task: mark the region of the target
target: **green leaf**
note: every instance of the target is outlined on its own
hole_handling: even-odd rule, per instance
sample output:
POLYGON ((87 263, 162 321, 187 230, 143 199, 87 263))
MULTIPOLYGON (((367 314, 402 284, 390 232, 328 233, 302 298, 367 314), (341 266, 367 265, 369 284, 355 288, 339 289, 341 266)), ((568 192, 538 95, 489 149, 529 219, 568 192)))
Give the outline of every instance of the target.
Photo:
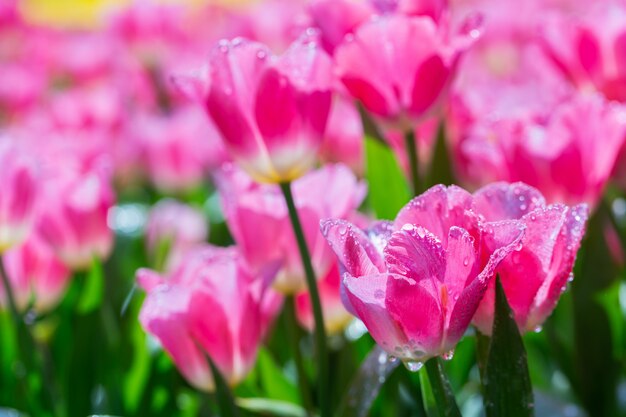
POLYGON ((610 313, 600 300, 600 295, 609 289, 618 279, 619 271, 613 259, 605 238, 605 230, 610 224, 610 210, 605 203, 601 203, 588 223, 587 233, 578 257, 575 269, 575 278, 572 284, 574 335, 574 379, 573 384, 582 403, 589 415, 615 415, 617 411, 616 391, 619 378, 620 363, 614 356, 615 349, 612 343, 617 339, 611 324, 610 313))
POLYGON ((393 153, 388 146, 367 136, 365 140, 366 156, 366 177, 369 188, 368 201, 378 218, 385 219, 393 219, 401 208, 409 201, 410 197, 408 185, 393 153))
POLYGON ((437 133, 436 143, 430 163, 425 186, 428 187, 438 184, 450 185, 456 183, 455 177, 453 171, 453 166, 447 146, 446 139, 445 127, 443 123, 440 123, 437 133))
POLYGON ((498 275, 496 279, 496 292, 493 330, 483 380, 484 405, 487 417, 530 417, 534 415, 534 402, 531 382, 528 369, 526 353, 521 336, 506 297, 498 275))
POLYGON ((299 394, 297 389, 292 382, 286 378, 281 368, 276 364, 271 355, 263 346, 259 351, 257 362, 257 368, 264 393, 267 398, 275 400, 279 400, 295 404, 299 404, 299 394))
POLYGON ((104 276, 102 264, 98 258, 94 257, 92 264, 90 269, 85 277, 85 281, 82 290, 78 303, 76 307, 78 312, 82 314, 87 314, 97 309, 101 305, 104 293, 104 276))
POLYGON ((368 415, 371 405, 376 398, 381 388, 391 373, 398 366, 399 361, 390 361, 388 356, 383 349, 376 345, 364 360, 342 399, 336 415, 343 417, 364 417, 368 415))
POLYGON ((460 411, 456 402, 455 397, 450 384, 444 371, 442 361, 440 358, 436 357, 429 360, 425 363, 425 368, 436 407, 439 417, 461 417, 460 411))
POLYGON ((306 411, 302 408, 292 403, 264 398, 236 398, 236 404, 241 408, 251 412, 280 417, 306 417, 307 415, 306 411))

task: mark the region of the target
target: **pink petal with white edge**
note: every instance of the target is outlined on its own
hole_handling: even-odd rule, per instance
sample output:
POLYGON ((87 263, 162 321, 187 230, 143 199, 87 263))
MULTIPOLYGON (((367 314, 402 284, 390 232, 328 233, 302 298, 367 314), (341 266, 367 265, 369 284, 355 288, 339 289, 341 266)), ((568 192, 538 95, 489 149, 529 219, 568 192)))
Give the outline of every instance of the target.
POLYGON ((406 224, 410 224, 423 227, 432 233, 443 243, 444 248, 447 244, 448 232, 452 226, 464 227, 473 237, 478 238, 479 233, 477 229, 477 216, 470 210, 472 203, 472 195, 458 186, 446 187, 442 185, 436 185, 412 200, 399 212, 394 222, 394 227, 399 230, 406 224))
POLYGON ((542 323, 550 315, 554 308, 568 281, 573 277, 572 272, 578 250, 585 232, 585 227, 589 214, 589 207, 585 204, 580 204, 569 209, 566 215, 564 224, 558 236, 552 257, 551 271, 552 279, 546 280, 538 291, 534 301, 534 308, 528 318, 526 326, 526 330, 534 329, 542 323))
POLYGON ((379 274, 356 278, 348 275, 344 276, 344 286, 348 298, 355 311, 355 315, 364 322, 370 333, 377 343, 383 347, 389 353, 395 355, 399 354, 395 349, 406 345, 408 341, 395 319, 391 315, 388 310, 386 304, 387 281, 394 278, 389 274, 379 274))
POLYGON ((433 294, 431 288, 426 287, 427 282, 423 280, 419 282, 396 274, 388 274, 385 303, 388 313, 402 330, 408 342, 401 350, 397 350, 393 353, 401 358, 422 361, 441 353, 441 345, 444 332, 444 314, 438 294, 433 294))
POLYGON ((190 298, 189 292, 183 289, 165 284, 156 288, 148 294, 139 314, 139 320, 145 330, 157 338, 165 350, 169 353, 179 369, 194 386, 202 390, 213 390, 213 379, 203 352, 198 347, 189 332, 187 325, 187 309, 190 298))
POLYGON ((391 273, 403 276, 418 282, 425 281, 422 285, 428 287, 433 294, 437 294, 439 282, 443 282, 445 271, 446 254, 440 240, 434 235, 423 228, 407 224, 399 231, 393 233, 384 251, 384 257, 387 269, 391 273))
POLYGON ((486 221, 494 221, 519 219, 526 214, 540 207, 545 206, 545 200, 542 194, 535 188, 520 182, 516 183, 496 182, 483 187, 474 193, 473 210, 484 217, 486 221))
POLYGON ((363 276, 386 272, 386 266, 381 255, 368 239, 364 232, 349 222, 343 220, 331 219, 329 220, 322 220, 320 224, 322 233, 337 256, 342 267, 352 276, 357 278, 363 276))

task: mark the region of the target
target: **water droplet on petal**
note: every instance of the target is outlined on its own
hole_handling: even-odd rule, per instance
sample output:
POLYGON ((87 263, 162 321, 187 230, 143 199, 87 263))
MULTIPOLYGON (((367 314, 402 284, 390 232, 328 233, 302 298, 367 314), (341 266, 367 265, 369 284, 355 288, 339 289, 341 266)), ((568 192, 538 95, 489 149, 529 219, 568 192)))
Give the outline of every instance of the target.
POLYGON ((423 363, 418 361, 405 361, 404 364, 405 368, 411 372, 417 372, 423 367, 423 363))
POLYGON ((383 290, 379 289, 374 292, 374 297, 377 299, 383 299, 385 296, 385 292, 383 290))
POLYGON ((464 266, 468 266, 469 264, 469 257, 468 259, 467 257, 463 259, 463 264, 464 266))
POLYGON ((454 350, 449 350, 451 351, 446 352, 442 355, 441 356, 444 360, 448 361, 453 359, 454 355, 454 350))
POLYGON ((568 282, 572 282, 574 279, 574 274, 572 273, 570 273, 567 280, 568 282))
POLYGON ((543 326, 539 325, 537 326, 532 330, 536 333, 540 333, 542 331, 542 327, 543 326))

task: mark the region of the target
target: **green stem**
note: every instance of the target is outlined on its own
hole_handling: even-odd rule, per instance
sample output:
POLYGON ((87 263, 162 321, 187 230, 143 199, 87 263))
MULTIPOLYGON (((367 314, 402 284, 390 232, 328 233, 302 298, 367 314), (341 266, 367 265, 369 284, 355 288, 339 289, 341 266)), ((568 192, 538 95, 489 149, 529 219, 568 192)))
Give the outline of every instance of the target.
POLYGON ((436 357, 429 360, 425 363, 425 367, 438 411, 440 417, 461 417, 461 414, 455 399, 453 391, 445 373, 441 359, 436 357))
POLYGON ((25 367, 28 382, 25 387, 26 395, 32 409, 42 413, 40 398, 32 392, 32 378, 39 378, 39 374, 36 371, 35 360, 34 342, 18 309, 7 272, 4 263, 4 259, 0 255, 0 274, 5 290, 6 297, 14 324, 16 328, 18 345, 18 356, 22 361, 25 367))
POLYGON ((215 387, 215 392, 221 417, 238 417, 239 413, 232 393, 226 381, 211 358, 207 355, 206 357, 209 363, 213 376, 215 387))
POLYGON ((318 391, 321 417, 331 417, 330 397, 328 387, 330 382, 328 376, 328 355, 326 343, 326 334, 322 312, 320 297, 310 256, 303 231, 295 205, 290 182, 280 184, 288 209, 290 218, 301 256, 315 320, 315 342, 317 355, 318 369, 318 391))
POLYGON ((310 396, 309 385, 305 371, 303 359, 300 348, 300 338, 299 336, 300 330, 296 321, 295 297, 291 295, 286 297, 285 304, 285 316, 287 331, 291 344, 297 371, 298 381, 302 403, 308 414, 311 417, 312 401, 310 396))
POLYGON ((12 289, 11 284, 8 278, 8 275, 4 266, 4 262, 2 257, 0 255, 0 272, 5 290, 6 298, 8 302, 10 312, 12 316, 14 322, 17 327, 20 328, 23 321, 21 315, 18 310, 14 295, 12 289))
POLYGON ((407 154, 409 161, 409 165, 413 194, 415 197, 421 193, 421 184, 419 176, 419 170, 418 151, 416 145, 416 141, 415 134, 413 129, 410 129, 405 132, 405 145, 407 154))

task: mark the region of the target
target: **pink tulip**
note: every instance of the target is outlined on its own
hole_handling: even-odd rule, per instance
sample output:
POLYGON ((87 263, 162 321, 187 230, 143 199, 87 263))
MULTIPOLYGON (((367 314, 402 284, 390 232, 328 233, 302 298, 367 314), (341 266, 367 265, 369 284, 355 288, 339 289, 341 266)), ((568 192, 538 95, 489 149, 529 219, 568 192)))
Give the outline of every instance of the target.
POLYGON ((342 43, 346 35, 351 34, 357 29, 359 25, 366 21, 377 12, 375 8, 369 1, 351 0, 314 0, 309 3, 308 10, 309 14, 315 26, 320 29, 322 44, 329 53, 333 53, 336 47, 342 43))
POLYGON ((281 307, 281 297, 266 287, 277 268, 270 268, 258 274, 252 274, 236 248, 207 247, 193 253, 189 253, 179 267, 169 276, 161 277, 154 271, 143 269, 137 272, 138 283, 147 291, 147 296, 140 312, 139 319, 145 330, 159 340, 162 346, 171 356, 178 369, 192 385, 203 390, 213 390, 214 386, 206 355, 210 357, 230 385, 234 385, 243 380, 254 364, 258 348, 265 334, 281 307))
POLYGON ((322 145, 320 151, 320 158, 326 162, 340 162, 349 166, 352 170, 358 174, 363 174, 364 168, 364 136, 362 122, 358 111, 354 103, 344 96, 337 95, 333 101, 322 145))
POLYGON ((168 249, 166 268, 168 272, 178 265, 186 252, 205 242, 208 237, 208 223, 201 211, 172 199, 165 199, 158 202, 150 211, 146 225, 146 245, 148 253, 153 260, 160 255, 159 250, 162 245, 166 245, 168 249))
POLYGON ((469 14, 481 13, 484 22, 482 34, 475 44, 465 53, 457 71, 457 76, 451 88, 446 117, 446 133, 457 177, 467 185, 485 184, 485 179, 476 180, 482 173, 482 166, 469 165, 463 150, 464 142, 482 125, 505 118, 523 118, 551 112, 553 108, 571 96, 573 89, 551 62, 537 42, 537 18, 542 12, 536 1, 518 2, 483 0, 463 0, 453 6, 453 21, 459 21, 469 14))
MULTIPOLYGON (((282 263, 282 268, 274 283, 275 288, 283 292, 291 294, 305 289, 305 279, 300 256, 284 199, 279 187, 272 185, 261 185, 254 182, 247 175, 227 165, 218 177, 218 185, 225 215, 230 231, 244 256, 253 268, 259 269, 269 262, 278 261, 282 263)), ((319 221, 324 218, 332 217, 345 219, 351 217, 365 197, 366 188, 345 165, 327 165, 300 178, 292 184, 295 204, 298 211, 316 274, 318 278, 324 277, 334 260, 319 230, 319 221)))
POLYGON ((95 258, 104 259, 110 254, 113 243, 113 234, 107 223, 108 210, 114 205, 115 197, 107 176, 99 172, 93 171, 84 173, 72 172, 59 173, 56 177, 49 179, 44 185, 44 203, 38 223, 38 229, 44 239, 53 249, 59 258, 69 267, 76 270, 81 270, 89 268, 95 258))
MULTIPOLYGON (((546 205, 544 198, 538 190, 522 183, 494 183, 480 189, 474 195, 473 209, 485 218, 487 228, 491 224, 506 220, 518 220, 527 227, 521 242, 521 250, 512 253, 495 269, 499 275, 517 324, 522 332, 531 331, 540 327, 555 307, 561 294, 565 289, 569 280, 573 279, 572 272, 576 255, 584 233, 588 210, 585 204, 570 207, 560 204, 546 205)), ((492 280, 477 311, 473 321, 483 334, 491 335, 493 322, 495 284, 492 280)))
POLYGON ((322 43, 325 49, 331 53, 343 42, 346 35, 352 35, 362 23, 377 15, 395 13, 410 16, 427 16, 438 22, 443 16, 447 14, 448 4, 447 0, 370 0, 366 1, 356 0, 315 0, 309 3, 308 11, 312 22, 321 31, 322 43))
POLYGON ((570 81, 583 90, 596 89, 612 100, 626 101, 626 4, 622 1, 609 0, 601 2, 581 2, 575 6, 575 13, 562 11, 548 14, 541 26, 541 36, 546 50, 556 65, 570 81))
POLYGON ((29 150, 19 147, 11 137, 0 137, 0 185, 1 189, 0 196, 0 253, 19 244, 25 240, 29 233, 33 224, 39 187, 35 162, 28 157, 29 150))
POLYGON ((243 40, 223 41, 212 51, 209 62, 210 82, 205 102, 207 111, 222 134, 227 148, 236 162, 257 181, 272 183, 290 181, 299 177, 311 168, 316 161, 317 151, 322 141, 330 106, 331 63, 329 57, 321 51, 314 33, 308 30, 306 35, 294 44, 280 57, 274 57, 263 44, 243 40))
MULTIPOLYGON (((339 333, 349 324, 353 317, 344 307, 340 293, 341 282, 338 263, 334 263, 331 267, 327 275, 318 281, 318 287, 326 332, 331 335, 339 333)), ((296 312, 297 318, 301 325, 309 331, 313 333, 315 325, 313 310, 308 292, 304 292, 296 295, 296 312)))
POLYGON ((427 17, 409 17, 402 15, 385 15, 360 25, 353 36, 348 36, 335 52, 337 71, 341 80, 349 92, 364 105, 367 110, 387 123, 405 131, 432 112, 445 94, 452 78, 460 55, 468 45, 471 37, 453 36, 451 40, 433 20, 427 17))
POLYGON ((518 246, 523 236, 524 226, 518 221, 507 221, 491 224, 486 228, 479 217, 472 209, 472 195, 457 186, 446 187, 439 185, 430 189, 407 204, 393 222, 384 222, 365 232, 346 221, 333 219, 322 222, 323 233, 336 254, 345 272, 343 278, 346 307, 364 322, 376 342, 390 354, 408 362, 423 362, 431 357, 443 355, 453 349, 466 330, 500 262, 518 246))
POLYGON ((560 202, 568 204, 586 203, 594 208, 614 167, 618 153, 626 137, 626 108, 616 103, 608 103, 601 96, 579 95, 544 114, 537 114, 534 118, 526 117, 512 118, 483 123, 463 145, 463 152, 476 173, 480 175, 484 184, 498 179, 511 182, 522 181, 540 190, 549 202, 560 202))
POLYGON ((140 162, 152 181, 159 189, 170 191, 189 189, 200 184, 207 177, 210 170, 217 167, 226 160, 226 154, 219 135, 214 126, 202 113, 193 108, 183 108, 166 117, 161 115, 146 115, 135 118, 129 135, 131 140, 135 141, 138 147, 140 162))
MULTIPOLYGON (((71 277, 70 271, 57 258, 45 242, 36 233, 30 235, 26 242, 6 252, 4 259, 7 273, 18 308, 23 310, 28 307, 31 297, 34 301, 34 308, 39 311, 47 311, 53 308, 63 296, 71 277)), ((4 287, 0 285, 0 298, 4 297, 4 287)))

